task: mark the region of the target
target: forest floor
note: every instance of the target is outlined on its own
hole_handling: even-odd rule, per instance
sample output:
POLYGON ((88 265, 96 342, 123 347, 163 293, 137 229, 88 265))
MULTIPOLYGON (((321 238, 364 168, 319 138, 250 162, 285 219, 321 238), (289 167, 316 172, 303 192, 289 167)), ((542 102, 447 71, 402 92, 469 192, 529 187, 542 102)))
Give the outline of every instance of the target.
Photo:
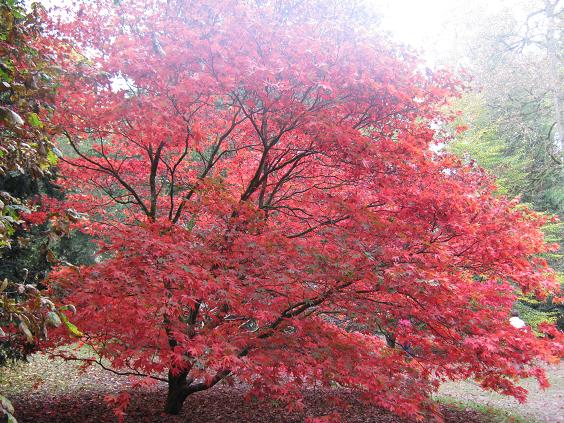
MULTIPOLYGON (((22 363, 3 369, 0 373, 0 392, 12 400, 19 423, 71 423, 116 422, 116 418, 105 402, 103 397, 128 389, 128 380, 97 368, 89 368, 84 375, 77 371, 77 364, 58 360, 50 360, 40 354, 31 357, 29 363, 22 363)), ((304 421, 305 416, 322 416, 337 410, 325 401, 327 391, 317 390, 305 392, 305 413, 288 413, 285 408, 271 401, 258 403, 246 402, 240 389, 226 386, 217 386, 211 390, 193 395, 188 399, 180 416, 175 417, 165 416, 160 413, 165 395, 165 386, 157 385, 132 391, 132 398, 125 421, 140 423, 152 422, 175 423, 254 423, 296 423, 304 421)), ((480 423, 539 422, 564 423, 563 402, 564 388, 564 363, 549 370, 552 386, 549 390, 538 392, 538 387, 527 380, 524 385, 531 388, 530 401, 524 405, 491 393, 484 393, 472 383, 446 384, 437 395, 447 423, 480 423)), ((409 423, 381 409, 356 404, 341 415, 343 423, 379 422, 394 423, 409 423)))

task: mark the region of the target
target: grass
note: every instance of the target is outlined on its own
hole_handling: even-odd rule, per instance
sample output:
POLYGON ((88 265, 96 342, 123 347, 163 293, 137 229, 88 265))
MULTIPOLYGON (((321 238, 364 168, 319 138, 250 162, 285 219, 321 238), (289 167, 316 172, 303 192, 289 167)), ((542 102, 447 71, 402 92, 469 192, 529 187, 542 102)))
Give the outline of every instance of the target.
POLYGON ((540 423, 540 421, 535 419, 527 418, 513 412, 507 410, 473 402, 467 402, 461 401, 448 397, 439 396, 434 398, 436 402, 446 406, 458 408, 462 410, 467 409, 473 410, 487 416, 487 423, 540 423))

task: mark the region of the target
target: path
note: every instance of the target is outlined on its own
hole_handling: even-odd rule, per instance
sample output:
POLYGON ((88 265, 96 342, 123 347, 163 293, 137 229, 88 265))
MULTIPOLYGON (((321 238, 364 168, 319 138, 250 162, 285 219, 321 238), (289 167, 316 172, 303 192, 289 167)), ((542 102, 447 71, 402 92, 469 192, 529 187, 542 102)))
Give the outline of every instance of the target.
POLYGON ((522 386, 529 391, 528 402, 521 404, 513 398, 500 395, 496 393, 482 391, 478 385, 472 382, 452 382, 442 385, 438 396, 451 398, 466 402, 471 402, 508 410, 523 416, 540 422, 555 423, 564 423, 564 360, 558 365, 553 366, 547 369, 551 387, 542 391, 535 380, 530 379, 523 381, 522 386))

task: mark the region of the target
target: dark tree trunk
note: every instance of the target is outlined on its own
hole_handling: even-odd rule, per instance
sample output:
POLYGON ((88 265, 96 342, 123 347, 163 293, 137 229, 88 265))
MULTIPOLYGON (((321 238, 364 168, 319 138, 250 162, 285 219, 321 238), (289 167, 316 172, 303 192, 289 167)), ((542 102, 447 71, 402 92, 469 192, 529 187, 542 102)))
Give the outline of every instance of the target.
POLYGON ((167 414, 178 415, 182 408, 183 404, 189 393, 187 380, 187 373, 183 372, 175 376, 169 370, 168 381, 168 392, 165 407, 165 411, 167 414))
MULTIPOLYGON (((214 377, 208 382, 202 382, 194 383, 194 378, 188 378, 189 369, 180 373, 175 375, 169 369, 168 380, 168 389, 167 400, 165 406, 165 412, 168 414, 176 415, 180 413, 183 404, 187 397, 193 393, 208 389, 220 382, 226 377, 231 374, 230 370, 226 369, 216 373, 214 377)), ((248 353, 248 349, 244 349, 239 355, 240 358, 248 353)))

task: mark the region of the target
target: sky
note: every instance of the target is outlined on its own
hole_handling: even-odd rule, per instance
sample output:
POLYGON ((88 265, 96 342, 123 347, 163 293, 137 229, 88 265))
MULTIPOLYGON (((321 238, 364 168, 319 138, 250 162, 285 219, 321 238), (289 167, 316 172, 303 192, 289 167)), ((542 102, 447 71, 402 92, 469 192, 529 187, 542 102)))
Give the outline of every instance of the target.
POLYGON ((444 49, 453 48, 460 38, 465 36, 465 28, 458 28, 453 26, 453 22, 466 21, 467 28, 472 28, 472 19, 478 19, 482 16, 493 15, 503 10, 516 16, 523 12, 522 5, 538 2, 538 0, 368 0, 382 17, 381 25, 384 30, 390 32, 396 40, 409 45, 417 50, 423 57, 431 62, 439 61, 440 56, 445 54, 444 49))
POLYGON ((436 36, 436 34, 440 32, 440 28, 448 18, 449 13, 453 3, 460 1, 458 0, 371 0, 374 6, 382 16, 382 26, 386 31, 390 31, 401 41, 418 48, 423 48, 427 38, 436 36))

